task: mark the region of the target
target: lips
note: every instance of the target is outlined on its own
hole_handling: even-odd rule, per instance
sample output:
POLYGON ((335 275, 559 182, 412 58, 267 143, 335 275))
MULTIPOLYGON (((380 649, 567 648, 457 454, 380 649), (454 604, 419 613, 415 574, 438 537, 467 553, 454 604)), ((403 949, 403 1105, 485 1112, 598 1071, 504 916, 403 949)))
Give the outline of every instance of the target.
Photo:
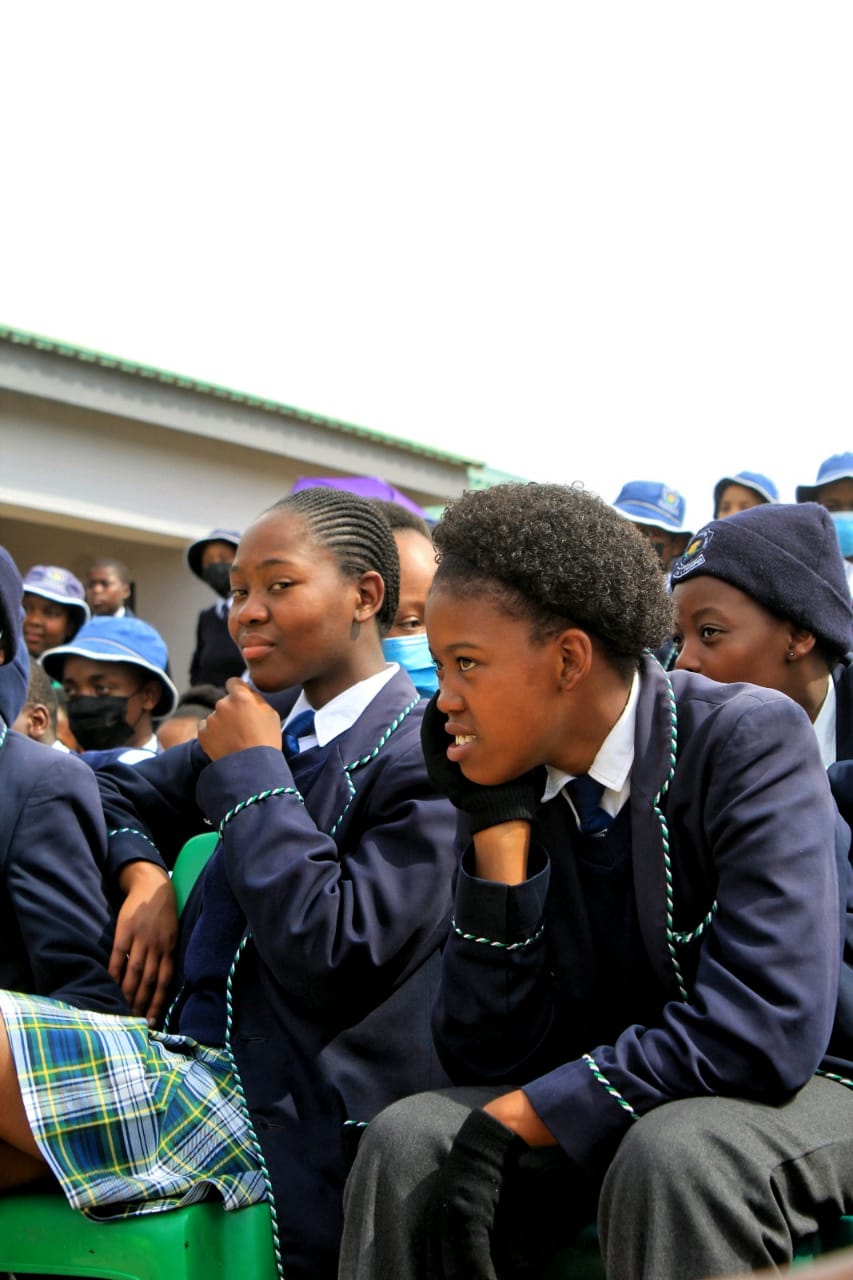
POLYGON ((248 663, 265 657, 273 650, 274 646, 272 641, 262 636, 249 635, 241 638, 239 644, 244 660, 248 663))

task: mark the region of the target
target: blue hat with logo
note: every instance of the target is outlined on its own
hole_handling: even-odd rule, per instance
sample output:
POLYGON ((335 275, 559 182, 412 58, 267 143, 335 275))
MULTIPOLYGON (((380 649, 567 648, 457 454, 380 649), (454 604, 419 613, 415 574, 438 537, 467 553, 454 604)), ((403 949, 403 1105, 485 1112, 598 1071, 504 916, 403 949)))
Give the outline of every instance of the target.
POLYGON ((689 529, 684 522, 685 514, 685 500, 678 491, 660 482, 634 481, 624 485, 613 505, 615 509, 634 523, 658 527, 674 533, 690 533, 689 529))
POLYGON ((853 479, 853 452, 844 452, 832 456, 823 461, 820 465, 815 483, 811 485, 798 485, 795 491, 797 503, 816 501, 818 489, 837 480, 846 479, 853 479))
POLYGON ((159 632, 149 624, 136 617, 95 616, 81 628, 71 641, 45 652, 41 659, 42 665, 52 679, 61 681, 65 657, 77 656, 97 661, 121 663, 137 667, 158 679, 162 690, 161 698, 152 710, 152 717, 157 718, 169 715, 174 709, 178 700, 178 691, 164 669, 168 662, 168 648, 159 632))
POLYGON ((724 477, 718 481, 714 489, 714 510, 716 519, 723 493, 729 485, 736 484, 753 491, 765 503, 778 502, 779 497, 777 488, 773 481, 763 474, 749 471, 742 471, 735 474, 724 477))
POLYGON ((65 606, 70 612, 78 629, 91 618, 90 610, 86 601, 84 585, 68 570, 62 567, 50 565, 35 565, 28 570, 23 580, 23 593, 41 596, 65 606))
POLYGON ((236 550, 242 535, 236 531, 216 528, 204 537, 192 543, 187 550, 187 563, 194 574, 198 577, 202 578, 202 558, 205 547, 211 543, 220 541, 229 544, 236 550))

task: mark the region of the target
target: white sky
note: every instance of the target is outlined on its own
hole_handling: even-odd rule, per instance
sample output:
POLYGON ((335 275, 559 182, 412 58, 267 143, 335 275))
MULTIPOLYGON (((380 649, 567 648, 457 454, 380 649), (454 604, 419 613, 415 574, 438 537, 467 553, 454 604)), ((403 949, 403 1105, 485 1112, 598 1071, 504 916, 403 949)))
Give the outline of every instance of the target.
POLYGON ((480 0, 196 3, 192 0, 15 4, 7 0, 0 16, 0 253, 0 321, 431 444, 531 478, 584 482, 611 501, 625 479, 659 479, 683 490, 694 529, 710 516, 712 484, 723 474, 745 468, 770 474, 787 500, 829 454, 851 448, 853 5, 732 0, 620 3, 480 0))

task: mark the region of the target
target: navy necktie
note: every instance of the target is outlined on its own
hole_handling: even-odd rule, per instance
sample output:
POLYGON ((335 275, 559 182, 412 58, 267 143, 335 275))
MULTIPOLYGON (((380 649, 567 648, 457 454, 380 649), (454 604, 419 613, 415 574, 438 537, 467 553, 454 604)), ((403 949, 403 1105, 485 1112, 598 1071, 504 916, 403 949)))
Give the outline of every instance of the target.
POLYGON ((601 807, 600 802, 604 789, 603 785, 587 775, 581 775, 569 781, 566 787, 578 816, 580 829, 583 834, 598 835, 606 831, 613 821, 612 816, 601 807))
POLYGON ((299 739, 312 733, 314 728, 315 714, 312 710, 305 710, 297 715, 287 725, 283 733, 283 747, 285 755, 289 758, 300 753, 299 739))

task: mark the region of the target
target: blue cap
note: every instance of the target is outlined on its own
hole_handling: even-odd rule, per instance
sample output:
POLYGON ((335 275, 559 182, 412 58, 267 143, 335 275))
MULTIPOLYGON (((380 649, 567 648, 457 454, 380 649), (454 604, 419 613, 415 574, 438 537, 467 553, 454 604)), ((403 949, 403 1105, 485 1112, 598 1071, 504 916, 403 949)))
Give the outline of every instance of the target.
POLYGON ((242 535, 234 530, 221 529, 217 528, 213 530, 203 538, 196 541, 190 545, 187 551, 187 562, 193 573, 200 578, 202 577, 202 558, 205 547, 211 543, 219 541, 230 544, 236 550, 242 535))
POLYGON ((76 617, 76 627, 78 628, 88 621, 91 615, 85 596, 85 590, 82 583, 68 570, 62 567, 50 565, 35 565, 29 569, 23 580, 23 592, 40 596, 61 604, 70 610, 76 617))
POLYGON ((795 492, 797 503, 817 500, 817 490, 824 485, 843 479, 853 479, 853 452, 844 452, 829 457, 820 464, 816 481, 813 485, 798 485, 795 492))
POLYGON ((682 495, 672 488, 659 482, 633 481, 624 485, 614 504, 615 509, 635 523, 657 527, 676 533, 690 533, 684 522, 685 512, 685 501, 682 495))
POLYGON ((747 471, 742 471, 733 475, 724 477, 718 481, 714 489, 714 511, 716 520, 723 493, 729 485, 736 484, 751 490, 759 496, 764 503, 774 503, 779 501, 777 486, 764 474, 747 471))
POLYGON ((71 641, 45 652, 40 660, 50 678, 61 681, 65 657, 77 656, 98 661, 118 662, 138 667, 157 678, 161 684, 163 694, 151 713, 156 719, 168 715, 174 710, 178 700, 177 689, 165 671, 168 660, 167 647, 159 632, 149 624, 134 616, 96 616, 84 625, 71 641))

